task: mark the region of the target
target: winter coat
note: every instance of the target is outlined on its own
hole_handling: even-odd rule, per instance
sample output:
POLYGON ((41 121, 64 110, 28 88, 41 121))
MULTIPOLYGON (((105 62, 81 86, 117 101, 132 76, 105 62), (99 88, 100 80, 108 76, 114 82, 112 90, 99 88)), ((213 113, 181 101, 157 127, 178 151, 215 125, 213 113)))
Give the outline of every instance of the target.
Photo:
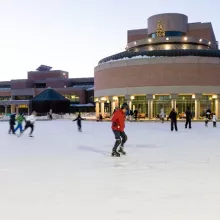
POLYGON ((117 110, 114 114, 112 118, 112 129, 116 131, 124 132, 125 124, 125 115, 123 111, 121 110, 123 109, 118 109, 120 110, 117 110))
POLYGON ((33 115, 31 115, 27 117, 26 120, 28 122, 32 124, 34 124, 36 120, 36 117, 33 115))
POLYGON ((10 117, 9 124, 11 125, 15 125, 16 118, 16 114, 12 114, 10 117))
POLYGON ((169 117, 172 121, 176 121, 177 119, 177 112, 175 111, 171 111, 169 117))
POLYGON ((214 122, 218 121, 217 120, 217 116, 215 115, 213 115, 212 120, 214 122))
POLYGON ((185 113, 186 115, 186 119, 191 120, 192 118, 192 112, 189 110, 188 109, 185 113))
POLYGON ((165 113, 164 110, 161 110, 160 115, 161 118, 164 118, 165 117, 165 113))
POLYGON ((24 122, 24 117, 22 115, 18 115, 16 119, 16 120, 18 124, 22 124, 23 120, 24 122))
POLYGON ((81 125, 81 121, 84 120, 79 114, 78 117, 72 121, 77 121, 77 125, 81 125))

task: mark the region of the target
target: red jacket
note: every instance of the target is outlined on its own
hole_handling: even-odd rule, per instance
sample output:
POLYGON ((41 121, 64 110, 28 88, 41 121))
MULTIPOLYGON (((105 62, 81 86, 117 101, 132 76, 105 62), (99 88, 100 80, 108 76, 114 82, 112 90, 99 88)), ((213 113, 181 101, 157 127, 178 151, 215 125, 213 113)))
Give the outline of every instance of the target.
POLYGON ((114 114, 112 118, 112 129, 117 131, 124 132, 125 124, 125 113, 120 109, 118 110, 114 113, 114 114))

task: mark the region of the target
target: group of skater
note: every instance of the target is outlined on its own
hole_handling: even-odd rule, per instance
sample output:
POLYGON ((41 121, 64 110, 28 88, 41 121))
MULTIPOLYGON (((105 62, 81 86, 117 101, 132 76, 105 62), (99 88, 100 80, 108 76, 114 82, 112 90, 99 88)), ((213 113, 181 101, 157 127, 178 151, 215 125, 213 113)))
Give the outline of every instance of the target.
POLYGON ((20 130, 20 134, 17 136, 20 137, 29 127, 30 129, 29 137, 33 137, 34 125, 36 118, 36 114, 35 110, 32 114, 26 117, 25 117, 23 113, 20 113, 16 115, 16 113, 12 113, 10 116, 9 125, 9 129, 8 134, 12 134, 16 135, 17 130, 20 130), (24 130, 23 127, 23 123, 25 123, 24 130), (16 128, 15 126, 16 124, 16 128))
MULTIPOLYGON (((126 153, 124 149, 124 145, 128 139, 126 134, 124 130, 125 128, 125 120, 127 120, 127 114, 125 114, 129 111, 129 107, 127 103, 123 103, 120 109, 115 110, 112 116, 112 130, 115 137, 115 143, 113 147, 111 156, 114 157, 120 157, 121 154, 126 156, 126 153)), ((178 131, 177 122, 178 115, 174 108, 172 108, 172 109, 167 119, 167 120, 171 119, 171 131, 176 130, 174 131, 178 131)), ((205 119, 205 126, 207 127, 210 120, 212 120, 213 124, 213 127, 216 127, 217 117, 215 113, 212 113, 210 109, 207 109, 205 119)), ((185 112, 185 118, 186 118, 185 122, 185 126, 186 130, 187 128, 191 129, 192 127, 191 123, 192 121, 193 116, 191 111, 189 107, 188 106, 185 112)), ((160 117, 162 121, 163 124, 164 122, 165 116, 166 116, 163 109, 161 109, 160 117)))

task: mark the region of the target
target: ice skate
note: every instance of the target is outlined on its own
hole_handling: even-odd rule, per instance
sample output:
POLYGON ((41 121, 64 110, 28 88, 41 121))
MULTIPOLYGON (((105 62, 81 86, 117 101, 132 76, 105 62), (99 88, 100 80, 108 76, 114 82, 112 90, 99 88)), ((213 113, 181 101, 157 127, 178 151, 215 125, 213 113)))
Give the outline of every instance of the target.
POLYGON ((116 152, 118 151, 113 151, 111 156, 114 157, 120 157, 120 153, 116 152))
POLYGON ((122 155, 126 155, 126 152, 124 151, 124 147, 121 146, 119 150, 118 149, 118 153, 121 153, 122 155))

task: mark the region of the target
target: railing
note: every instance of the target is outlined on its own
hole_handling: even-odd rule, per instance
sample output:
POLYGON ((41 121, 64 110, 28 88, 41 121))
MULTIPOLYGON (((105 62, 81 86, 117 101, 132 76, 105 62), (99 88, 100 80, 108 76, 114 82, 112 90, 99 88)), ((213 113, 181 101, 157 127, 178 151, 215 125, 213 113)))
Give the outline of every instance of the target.
POLYGON ((138 56, 148 56, 149 58, 152 57, 173 57, 188 56, 207 57, 216 57, 220 58, 220 50, 156 50, 154 51, 146 51, 136 52, 126 51, 110 56, 103 59, 99 61, 99 64, 105 63, 111 61, 113 61, 125 58, 130 58, 138 56))

